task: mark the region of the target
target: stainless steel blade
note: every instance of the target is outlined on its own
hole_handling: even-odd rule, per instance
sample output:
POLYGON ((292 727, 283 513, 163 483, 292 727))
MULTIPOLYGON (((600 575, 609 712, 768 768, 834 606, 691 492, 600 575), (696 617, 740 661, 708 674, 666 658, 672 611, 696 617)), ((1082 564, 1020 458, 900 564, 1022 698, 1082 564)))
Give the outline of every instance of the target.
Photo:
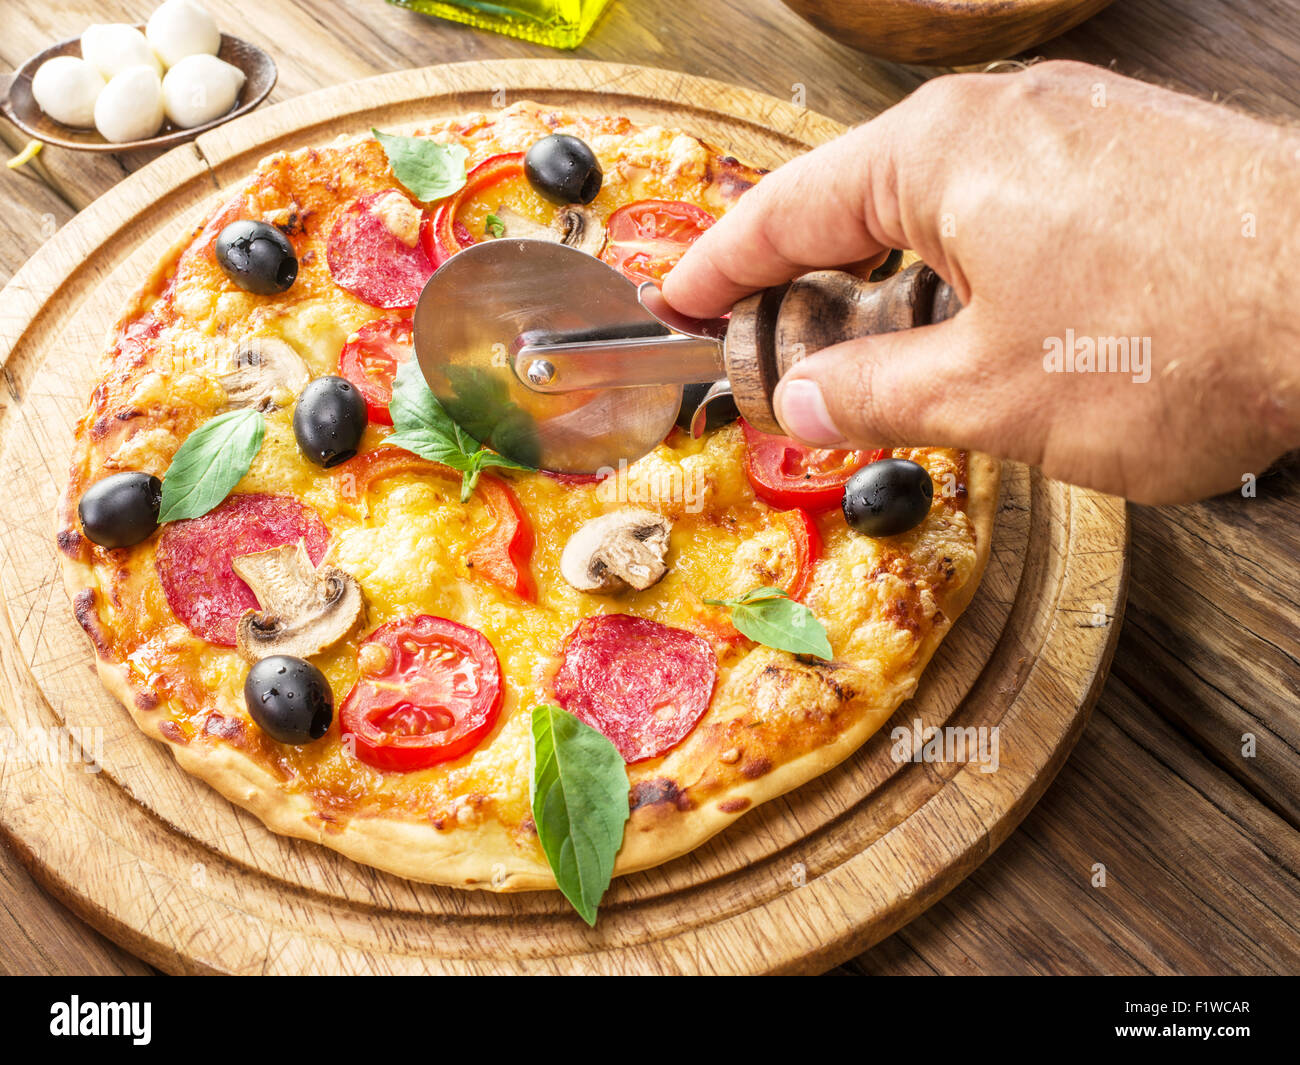
POLYGON ((464 430, 505 455, 540 468, 573 473, 599 472, 639 458, 659 443, 671 429, 681 405, 683 380, 715 380, 720 374, 720 350, 714 338, 673 333, 638 300, 638 289, 619 272, 584 252, 552 242, 503 238, 472 245, 449 259, 429 280, 415 309, 414 330, 415 355, 432 392, 464 430))

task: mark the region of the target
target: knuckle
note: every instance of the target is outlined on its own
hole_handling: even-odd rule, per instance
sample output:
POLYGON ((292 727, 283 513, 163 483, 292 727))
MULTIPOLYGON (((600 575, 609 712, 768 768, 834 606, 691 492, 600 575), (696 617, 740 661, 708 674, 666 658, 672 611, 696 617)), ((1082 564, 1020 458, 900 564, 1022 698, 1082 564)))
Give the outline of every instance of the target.
POLYGON ((1063 59, 1053 59, 1033 64, 1027 70, 1035 71, 1049 79, 1059 81, 1074 80, 1083 77, 1093 81, 1099 73, 1108 73, 1095 66, 1079 61, 1063 59))
POLYGON ((1032 64, 1004 79, 1004 83, 1011 89, 1018 98, 1034 97, 1056 92, 1080 83, 1081 79, 1086 79, 1089 83, 1095 82, 1100 70, 1087 64, 1066 60, 1049 60, 1032 64))

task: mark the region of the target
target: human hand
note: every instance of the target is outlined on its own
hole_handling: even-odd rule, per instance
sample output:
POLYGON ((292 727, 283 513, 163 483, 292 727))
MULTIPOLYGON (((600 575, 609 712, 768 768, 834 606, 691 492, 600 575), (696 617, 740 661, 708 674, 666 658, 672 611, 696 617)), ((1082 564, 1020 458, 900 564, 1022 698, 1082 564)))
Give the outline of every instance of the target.
POLYGON ((958 75, 933 79, 892 110, 769 174, 693 246, 666 278, 664 295, 680 312, 699 317, 718 315, 742 296, 813 269, 859 263, 894 247, 913 249, 957 290, 965 308, 946 323, 834 345, 799 362, 776 389, 776 415, 789 434, 822 446, 936 445, 976 449, 1038 465, 1050 476, 1149 503, 1185 501, 1235 487, 1300 440, 1300 333, 1288 286, 1300 273, 1300 134, 1083 64, 1050 62, 1013 74, 958 75), (1089 343, 1117 356, 1114 370, 1086 372, 1081 357, 1089 343))

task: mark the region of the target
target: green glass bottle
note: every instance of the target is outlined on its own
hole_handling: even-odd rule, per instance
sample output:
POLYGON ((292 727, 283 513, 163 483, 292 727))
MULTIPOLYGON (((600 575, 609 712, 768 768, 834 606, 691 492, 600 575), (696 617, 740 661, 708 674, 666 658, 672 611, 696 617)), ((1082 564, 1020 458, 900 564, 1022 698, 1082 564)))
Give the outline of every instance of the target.
POLYGON ((570 49, 578 46, 586 36, 609 0, 504 0, 500 4, 481 0, 389 0, 389 2, 424 14, 456 21, 554 47, 570 49))

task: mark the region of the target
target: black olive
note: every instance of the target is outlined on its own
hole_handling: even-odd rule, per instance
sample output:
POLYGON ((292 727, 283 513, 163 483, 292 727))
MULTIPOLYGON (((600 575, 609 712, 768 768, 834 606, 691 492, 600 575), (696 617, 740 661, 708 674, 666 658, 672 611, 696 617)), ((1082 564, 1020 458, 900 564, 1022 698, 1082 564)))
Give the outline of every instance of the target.
POLYGON ((604 173, 592 149, 579 138, 564 134, 552 134, 538 140, 527 151, 524 161, 525 175, 532 186, 543 198, 558 204, 586 204, 591 202, 600 191, 604 173))
MULTIPOLYGON (((706 410, 705 431, 711 431, 736 420, 740 416, 733 397, 729 396, 720 396, 708 404, 706 410)), ((701 401, 712 385, 707 382, 683 385, 683 400, 675 424, 689 433, 691 419, 701 401)))
POLYGON ((286 655, 273 655, 258 661, 249 671, 244 687, 246 704, 253 721, 275 741, 287 744, 305 744, 324 736, 333 719, 333 696, 328 680, 316 666, 302 659, 286 655))
POLYGON ((288 238, 276 227, 260 221, 238 220, 227 225, 217 237, 215 248, 217 261, 230 280, 243 290, 260 295, 270 295, 286 291, 295 281, 298 271, 298 261, 288 238))
POLYGON ((891 249, 883 262, 870 273, 868 280, 872 282, 883 281, 897 272, 902 262, 903 252, 899 249, 891 249))
POLYGON ((929 512, 933 496, 933 482, 927 470, 915 462, 897 458, 885 458, 869 464, 852 475, 846 483, 842 509, 848 525, 859 533, 873 537, 892 536, 909 530, 920 524, 929 512))
POLYGON ((157 477, 141 472, 124 472, 111 475, 98 481, 83 494, 79 503, 78 512, 85 534, 92 542, 107 548, 128 547, 144 541, 157 529, 162 487, 161 481, 157 477))
POLYGON ((293 428, 299 447, 312 462, 325 467, 337 465, 355 455, 367 424, 366 404, 359 391, 346 379, 336 376, 322 376, 311 381, 298 396, 293 417, 293 428))

